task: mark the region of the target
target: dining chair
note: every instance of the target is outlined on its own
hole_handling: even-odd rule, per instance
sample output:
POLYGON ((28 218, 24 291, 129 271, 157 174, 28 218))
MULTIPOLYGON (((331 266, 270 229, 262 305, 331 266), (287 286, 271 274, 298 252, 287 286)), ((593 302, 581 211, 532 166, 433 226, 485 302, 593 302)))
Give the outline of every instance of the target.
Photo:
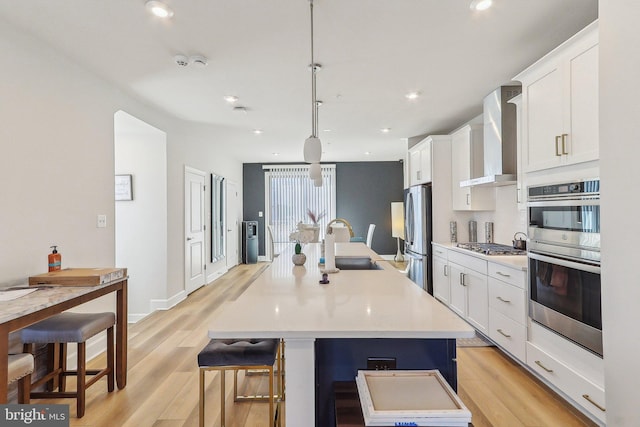
POLYGON ((371 248, 374 231, 376 227, 376 225, 374 224, 369 224, 369 226, 366 239, 366 245, 370 248, 371 248))
POLYGON ((275 252, 275 248, 274 237, 273 231, 271 225, 266 226, 267 230, 270 244, 270 253, 271 261, 272 261, 280 254, 275 252))

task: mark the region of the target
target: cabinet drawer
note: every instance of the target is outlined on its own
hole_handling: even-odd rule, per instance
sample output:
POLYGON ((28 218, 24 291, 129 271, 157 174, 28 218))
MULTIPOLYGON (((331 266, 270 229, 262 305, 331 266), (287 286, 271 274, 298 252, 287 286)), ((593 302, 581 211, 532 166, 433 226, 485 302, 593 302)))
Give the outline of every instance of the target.
POLYGON ((524 289, 505 283, 490 277, 489 280, 489 306, 493 309, 499 312, 522 325, 526 324, 525 293, 524 289))
POLYGON ((476 257, 460 253, 461 252, 453 251, 449 251, 448 260, 469 269, 480 273, 487 276, 487 261, 476 257))
POLYGON ((488 265, 488 275, 497 279, 511 284, 520 288, 525 289, 526 278, 526 274, 523 270, 515 268, 505 266, 500 264, 489 262, 488 265))
POLYGON ((525 346, 526 340, 526 327, 505 316, 494 309, 490 307, 489 314, 489 337, 492 339, 501 347, 523 362, 526 360, 525 346))
POLYGON ((528 341, 526 347, 527 364, 534 371, 566 394, 585 410, 593 415, 604 423, 606 421, 605 414, 605 397, 604 390, 591 382, 573 370, 568 366, 554 358, 543 350, 528 341))
POLYGON ((448 250, 436 245, 432 245, 433 252, 433 256, 442 258, 447 261, 448 254, 448 250))

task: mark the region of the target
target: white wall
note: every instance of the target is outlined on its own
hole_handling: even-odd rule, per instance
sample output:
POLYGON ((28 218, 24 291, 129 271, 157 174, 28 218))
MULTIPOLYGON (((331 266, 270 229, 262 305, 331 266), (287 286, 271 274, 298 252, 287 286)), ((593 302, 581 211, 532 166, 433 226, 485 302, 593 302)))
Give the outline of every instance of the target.
POLYGON ((640 209, 640 200, 636 186, 640 179, 640 127, 637 122, 640 117, 640 82, 638 78, 640 74, 640 32, 637 27, 640 17, 640 3, 635 0, 601 0, 599 13, 600 45, 600 133, 601 203, 603 322, 607 425, 619 427, 640 426, 640 413, 638 406, 640 391, 638 384, 640 377, 640 364, 637 359, 640 352, 640 342, 638 330, 640 326, 640 284, 638 278, 638 261, 640 257, 640 246, 634 243, 638 228, 638 213, 640 209))
MULTIPOLYGON (((0 283, 17 280, 46 271, 46 258, 50 245, 59 244, 64 268, 115 265, 114 192, 114 113, 121 109, 167 133, 167 245, 167 285, 163 297, 168 299, 184 290, 183 168, 185 164, 207 171, 214 171, 238 183, 242 182, 242 162, 224 155, 225 135, 234 130, 186 122, 149 107, 51 49, 43 42, 25 34, 0 19, 0 50, 5 58, 11 58, 0 69, 1 116, 0 137, 2 152, 0 163, 0 197, 3 207, 0 211, 0 283), (107 228, 96 228, 97 214, 107 214, 107 228)), ((111 309, 113 298, 108 298, 83 309, 111 309)))
MULTIPOLYGON (((527 232, 526 221, 526 210, 518 210, 515 185, 495 187, 496 197, 496 206, 495 211, 472 212, 469 217, 477 222, 477 236, 479 242, 485 242, 485 222, 494 222, 494 242, 504 244, 511 245, 515 232, 527 232)), ((459 236, 468 236, 468 223, 458 224, 459 230, 459 236), (460 228, 462 224, 462 231, 460 228)))
POLYGON ((166 300, 167 284, 167 177, 166 133, 151 126, 122 111, 118 111, 114 116, 115 138, 115 174, 132 174, 133 201, 115 201, 115 220, 116 266, 127 266, 130 277, 128 293, 129 322, 134 322, 149 314, 152 309, 152 300, 166 300))

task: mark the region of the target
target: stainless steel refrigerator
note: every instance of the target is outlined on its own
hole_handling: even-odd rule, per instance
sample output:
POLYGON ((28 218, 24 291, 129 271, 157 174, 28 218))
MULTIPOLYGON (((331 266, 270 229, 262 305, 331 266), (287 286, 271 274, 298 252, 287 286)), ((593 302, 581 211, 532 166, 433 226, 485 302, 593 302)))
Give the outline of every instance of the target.
POLYGON ((430 183, 411 187, 405 191, 405 258, 408 263, 408 270, 409 278, 433 296, 433 278, 431 265, 432 217, 432 189, 430 183))

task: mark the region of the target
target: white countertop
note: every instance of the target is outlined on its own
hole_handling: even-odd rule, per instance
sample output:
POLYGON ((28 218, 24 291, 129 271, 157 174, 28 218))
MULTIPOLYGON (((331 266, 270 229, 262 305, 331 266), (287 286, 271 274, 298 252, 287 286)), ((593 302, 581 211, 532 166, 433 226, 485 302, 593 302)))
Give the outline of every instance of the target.
MULTIPOLYGON (((308 258, 304 266, 295 267, 291 260, 293 243, 288 251, 284 251, 274 261, 236 301, 226 304, 210 325, 209 334, 211 338, 394 338, 458 338, 473 337, 474 329, 446 307, 420 288, 387 262, 379 262, 384 270, 351 270, 329 275, 330 284, 319 284, 321 273, 317 262, 320 256, 320 244, 309 244, 303 249, 308 258)), ((362 243, 337 243, 336 255, 369 255, 373 260, 381 258, 362 243)))
POLYGON ((468 255, 472 256, 491 262, 526 271, 528 267, 527 255, 488 255, 457 247, 455 243, 442 243, 432 242, 433 245, 441 247, 448 250, 453 250, 468 255))

